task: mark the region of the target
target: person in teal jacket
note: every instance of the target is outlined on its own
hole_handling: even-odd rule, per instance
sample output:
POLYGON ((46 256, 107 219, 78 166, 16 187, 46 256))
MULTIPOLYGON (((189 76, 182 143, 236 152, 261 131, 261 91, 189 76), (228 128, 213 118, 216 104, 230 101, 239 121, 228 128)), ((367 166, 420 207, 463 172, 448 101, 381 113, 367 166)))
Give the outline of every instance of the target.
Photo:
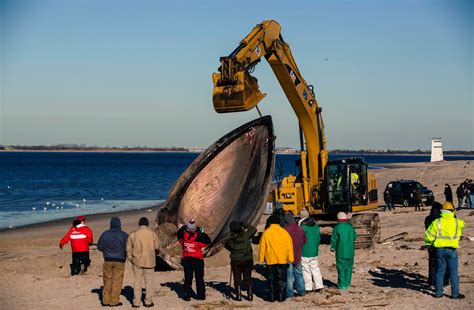
POLYGON ((338 275, 338 289, 345 290, 350 287, 354 262, 354 243, 357 237, 355 230, 352 225, 348 221, 347 214, 343 212, 339 212, 337 215, 338 224, 334 228, 332 233, 330 250, 333 256, 335 251, 336 260, 336 264, 338 275))
POLYGON ((320 232, 320 228, 314 219, 310 217, 308 217, 301 222, 301 226, 306 234, 306 241, 302 249, 302 256, 301 260, 305 289, 307 293, 313 291, 313 289, 319 292, 324 288, 323 281, 320 270, 318 259, 319 247, 321 239, 320 232))

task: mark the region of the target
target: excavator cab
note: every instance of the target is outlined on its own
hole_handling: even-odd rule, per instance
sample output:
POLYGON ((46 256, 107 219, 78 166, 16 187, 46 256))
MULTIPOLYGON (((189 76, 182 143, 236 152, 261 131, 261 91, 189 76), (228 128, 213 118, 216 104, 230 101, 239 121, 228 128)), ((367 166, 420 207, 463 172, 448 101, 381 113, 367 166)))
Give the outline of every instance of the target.
POLYGON ((213 103, 215 111, 219 113, 237 112, 242 111, 247 111, 255 107, 266 95, 259 90, 257 79, 249 74, 245 69, 239 70, 242 66, 231 57, 221 57, 221 66, 219 69, 220 73, 213 73, 212 77, 214 85, 213 94, 213 103))
POLYGON ((353 207, 361 205, 365 206, 368 202, 368 174, 367 165, 362 158, 348 158, 350 159, 333 160, 328 162, 326 166, 327 206, 328 213, 335 214, 340 211, 347 212, 353 212, 353 207))

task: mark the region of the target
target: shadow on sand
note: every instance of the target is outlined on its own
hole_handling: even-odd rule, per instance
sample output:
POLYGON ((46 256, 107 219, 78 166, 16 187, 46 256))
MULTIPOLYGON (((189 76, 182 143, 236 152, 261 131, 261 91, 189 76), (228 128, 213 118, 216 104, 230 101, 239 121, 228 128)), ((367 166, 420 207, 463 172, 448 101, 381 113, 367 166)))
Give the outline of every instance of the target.
MULTIPOLYGON (((121 295, 125 297, 130 304, 133 304, 133 288, 130 286, 124 286, 126 287, 122 288, 121 295)), ((102 303, 103 291, 103 287, 99 287, 101 288, 93 289, 92 288, 91 293, 96 293, 98 296, 100 302, 102 303)))
POLYGON ((382 287, 400 288, 404 288, 413 290, 427 294, 431 295, 432 293, 429 287, 426 283, 427 282, 427 278, 417 273, 408 272, 401 270, 393 269, 389 269, 382 267, 378 267, 378 271, 370 270, 369 273, 373 278, 371 279, 374 285, 382 287))

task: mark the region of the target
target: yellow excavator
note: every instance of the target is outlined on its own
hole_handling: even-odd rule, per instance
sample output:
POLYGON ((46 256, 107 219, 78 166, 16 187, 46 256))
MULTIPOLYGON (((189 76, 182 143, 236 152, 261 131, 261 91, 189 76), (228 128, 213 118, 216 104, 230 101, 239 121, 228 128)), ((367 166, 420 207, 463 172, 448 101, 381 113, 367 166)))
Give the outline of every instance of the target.
MULTIPOLYGON (((257 79, 250 74, 263 57, 268 61, 297 117, 300 128, 301 159, 296 163, 300 171, 297 175, 289 175, 283 178, 272 194, 274 202, 281 203, 285 211, 290 211, 297 216, 304 208, 312 215, 321 219, 333 219, 339 211, 350 212, 359 212, 378 208, 376 182, 374 174, 369 172, 367 163, 361 158, 350 158, 329 161, 321 110, 315 97, 313 86, 306 83, 301 74, 292 55, 290 47, 282 38, 280 25, 275 20, 267 20, 255 26, 234 51, 228 56, 220 58, 219 72, 212 75, 214 85, 213 94, 213 104, 217 113, 247 111, 255 107, 261 115, 257 104, 266 96, 259 89, 257 79)), ((360 248, 371 245, 380 238, 379 216, 375 213, 357 213, 352 216, 352 222, 358 231, 360 248)))

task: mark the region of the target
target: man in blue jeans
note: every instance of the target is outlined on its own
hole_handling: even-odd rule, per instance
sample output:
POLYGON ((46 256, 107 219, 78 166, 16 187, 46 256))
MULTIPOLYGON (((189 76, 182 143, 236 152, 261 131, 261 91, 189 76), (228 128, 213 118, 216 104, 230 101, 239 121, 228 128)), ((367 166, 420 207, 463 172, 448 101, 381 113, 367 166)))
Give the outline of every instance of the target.
POLYGON ((285 228, 292 238, 294 254, 294 262, 289 264, 287 272, 287 297, 289 298, 294 297, 294 282, 296 285, 296 289, 297 293, 301 296, 305 295, 305 288, 303 275, 302 271, 301 258, 302 248, 306 241, 306 236, 304 231, 297 223, 291 212, 285 214, 284 220, 286 224, 285 228))
POLYGON ((444 275, 447 269, 449 271, 451 286, 451 299, 462 299, 466 297, 459 292, 458 258, 456 249, 459 247, 459 243, 464 225, 464 221, 455 217, 453 204, 449 202, 444 202, 442 209, 441 217, 433 221, 426 231, 425 234, 425 244, 436 248, 436 254, 437 268, 435 278, 435 297, 439 298, 443 296, 443 285, 444 275))

